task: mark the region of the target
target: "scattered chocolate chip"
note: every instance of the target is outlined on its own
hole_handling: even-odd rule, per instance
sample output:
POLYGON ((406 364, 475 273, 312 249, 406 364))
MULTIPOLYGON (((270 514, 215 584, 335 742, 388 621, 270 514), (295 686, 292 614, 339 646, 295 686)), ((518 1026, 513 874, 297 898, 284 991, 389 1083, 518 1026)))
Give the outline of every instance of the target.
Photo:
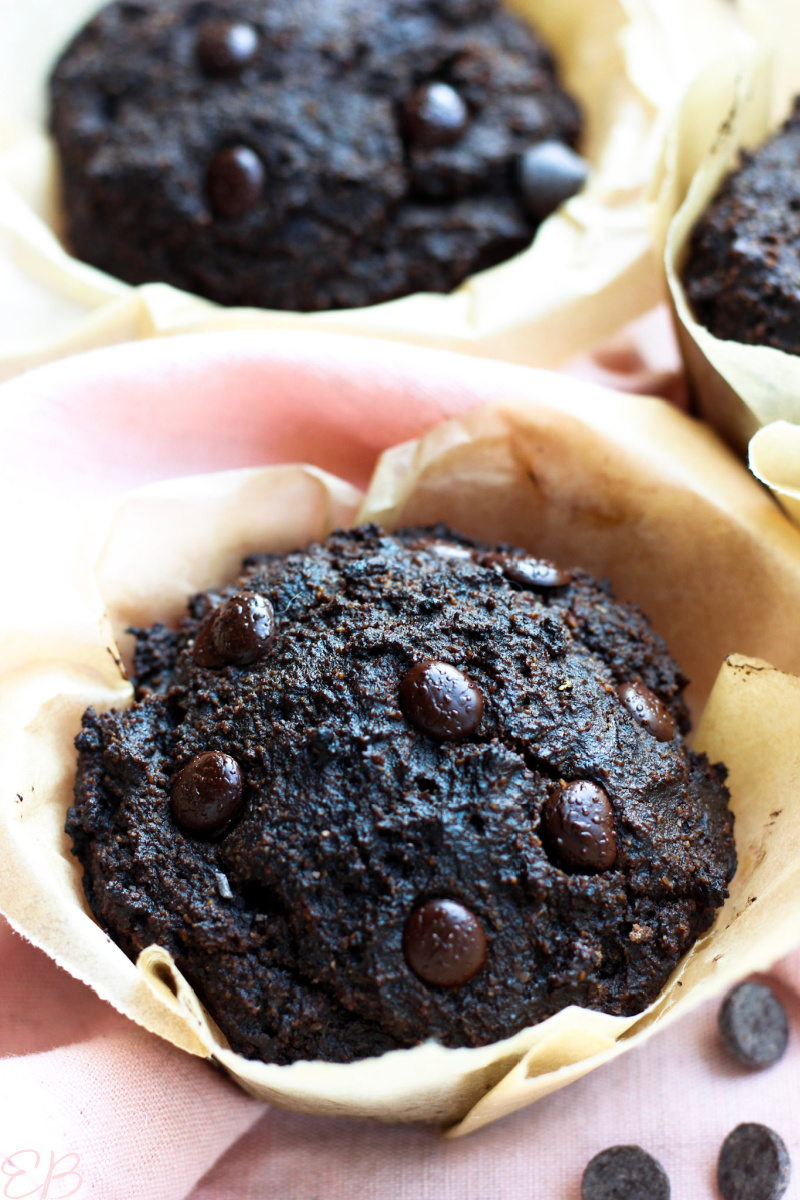
POLYGON ((484 705, 482 693, 466 675, 448 663, 424 660, 412 668, 403 679, 400 691, 401 704, 409 720, 423 732, 442 740, 452 740, 464 738, 475 732, 481 723, 484 705))
POLYGON ((263 164, 260 159, 248 146, 229 146, 216 154, 210 165, 208 175, 208 192, 211 205, 217 215, 229 218, 242 216, 253 208, 261 198, 266 180, 263 164))
POLYGON ((670 712, 656 694, 639 681, 629 681, 617 687, 617 693, 621 701, 628 710, 657 740, 665 742, 673 740, 675 733, 675 721, 670 712))
POLYGON ((571 866, 583 871, 601 871, 611 868, 617 860, 617 849, 613 813, 608 797, 602 788, 589 781, 578 781, 559 788, 549 796, 544 806, 543 821, 545 837, 558 857, 571 866))
POLYGON ((432 900, 415 909, 406 923, 403 940, 404 955, 408 966, 423 982, 432 986, 451 988, 463 986, 479 972, 486 960, 487 945, 483 927, 474 914, 460 904, 450 900, 432 900))
POLYGON ((719 1188, 724 1200, 780 1200, 788 1188, 791 1172, 790 1156, 782 1139, 772 1130, 760 1124, 749 1123, 740 1125, 725 1139, 719 1156, 717 1174, 719 1188))
POLYGON ((602 1151, 589 1162, 583 1174, 581 1188, 581 1200, 670 1200, 670 1187, 668 1178, 660 1164, 638 1145, 620 1145, 602 1151))
POLYGON ((455 89, 444 83, 436 82, 419 87, 406 102, 405 123, 407 135, 412 143, 420 147, 429 148, 453 144, 463 136, 469 122, 469 112, 465 102, 455 89))
POLYGON ((781 1001, 767 986, 753 982, 745 982, 734 988, 727 996, 719 1012, 718 1025, 721 1037, 727 1049, 743 1065, 754 1068, 764 1068, 777 1062, 786 1051, 789 1033, 787 1014, 781 1001))
POLYGON ((241 22, 218 21, 204 24, 200 31, 198 42, 198 55, 202 68, 208 75, 217 76, 236 74, 252 62, 258 47, 258 36, 256 31, 251 25, 241 22))
POLYGON ((553 141, 543 141, 529 148, 519 159, 519 178, 522 201, 530 216, 539 221, 543 221, 559 208, 561 204, 580 191, 588 179, 588 166, 585 160, 564 143, 553 141))
POLYGON ((228 825, 237 813, 243 798, 243 777, 238 763, 231 757, 220 752, 212 751, 196 755, 178 774, 172 787, 171 808, 175 820, 184 830, 203 835, 218 833, 228 825))
POLYGON ((571 580, 571 575, 550 560, 531 557, 499 553, 490 553, 481 557, 481 564, 501 572, 510 580, 525 588, 542 589, 550 589, 566 586, 571 580))
POLYGON ((268 599, 256 593, 242 592, 235 594, 214 610, 199 632, 192 649, 193 658, 200 667, 215 669, 228 665, 243 667, 251 665, 263 658, 274 640, 275 632, 274 610, 268 599))

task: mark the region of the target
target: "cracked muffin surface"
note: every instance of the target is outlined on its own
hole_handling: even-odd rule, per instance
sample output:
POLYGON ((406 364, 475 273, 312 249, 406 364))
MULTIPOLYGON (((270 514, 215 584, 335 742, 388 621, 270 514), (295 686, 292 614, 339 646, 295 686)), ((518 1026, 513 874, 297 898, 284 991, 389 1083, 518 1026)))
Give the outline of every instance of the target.
POLYGON ((478 1046, 502 1039, 572 1004, 624 1015, 645 1009, 724 899, 736 863, 724 770, 686 747, 685 678, 638 608, 615 601, 607 586, 505 547, 484 547, 441 528, 392 534, 365 526, 291 554, 251 557, 232 585, 194 597, 180 629, 137 630, 136 701, 128 710, 84 716, 74 803, 66 824, 82 866, 87 898, 98 921, 130 956, 155 943, 168 949, 236 1051, 265 1061, 350 1060, 434 1039, 448 1046, 478 1046))
POLYGON ((525 200, 525 183, 518 174, 520 155, 543 142, 575 147, 582 127, 578 105, 561 87, 551 54, 529 27, 495 0, 115 0, 94 17, 67 48, 51 76, 51 127, 60 157, 69 243, 78 257, 132 284, 165 282, 224 304, 306 311, 359 307, 422 291, 447 292, 471 275, 517 254, 531 242, 541 217, 525 200))

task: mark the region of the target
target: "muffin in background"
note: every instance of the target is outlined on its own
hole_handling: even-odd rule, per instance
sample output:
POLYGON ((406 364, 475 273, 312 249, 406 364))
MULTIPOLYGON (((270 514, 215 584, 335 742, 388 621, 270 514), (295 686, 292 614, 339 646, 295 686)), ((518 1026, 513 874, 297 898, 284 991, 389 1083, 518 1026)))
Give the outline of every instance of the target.
POLYGON ((447 292, 474 273, 507 259, 528 246, 544 216, 583 185, 587 167, 574 152, 582 128, 578 105, 561 89, 551 55, 527 25, 492 0, 395 0, 380 5, 362 0, 220 0, 201 6, 190 0, 113 0, 76 36, 51 77, 51 125, 61 161, 68 242, 78 257, 132 284, 162 281, 223 304, 301 311, 362 307, 417 292, 447 292))

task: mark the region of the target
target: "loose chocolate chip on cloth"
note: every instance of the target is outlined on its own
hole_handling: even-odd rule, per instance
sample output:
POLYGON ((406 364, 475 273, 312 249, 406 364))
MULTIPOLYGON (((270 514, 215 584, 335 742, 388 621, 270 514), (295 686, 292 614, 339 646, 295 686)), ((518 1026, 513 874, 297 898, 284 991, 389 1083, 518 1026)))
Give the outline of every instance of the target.
POLYGON ((591 1160, 584 1172, 581 1184, 581 1200, 670 1200, 670 1187, 668 1178, 659 1163, 643 1149, 635 1145, 619 1145, 601 1152, 591 1160))
POLYGON ((788 1188, 791 1175, 791 1163, 788 1151, 782 1139, 776 1132, 761 1124, 750 1123, 739 1125, 725 1140, 719 1155, 717 1172, 718 1184, 723 1200, 780 1200, 788 1188))
POLYGON ((788 1045, 789 1027, 785 1008, 773 991, 765 985, 746 981, 733 989, 726 998, 719 1012, 718 1025, 721 1037, 728 1051, 745 1066, 759 1068, 770 1066, 782 1058, 788 1045))

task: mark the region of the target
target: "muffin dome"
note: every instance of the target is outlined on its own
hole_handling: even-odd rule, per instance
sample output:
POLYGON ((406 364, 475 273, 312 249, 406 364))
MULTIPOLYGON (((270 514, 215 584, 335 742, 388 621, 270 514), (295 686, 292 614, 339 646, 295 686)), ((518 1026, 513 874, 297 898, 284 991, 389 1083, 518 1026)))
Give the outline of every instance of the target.
POLYGON ((710 923, 736 866, 724 773, 685 746, 684 678, 641 613, 577 570, 569 573, 506 547, 485 548, 440 529, 387 535, 370 527, 338 534, 304 552, 250 559, 231 587, 194 597, 180 631, 157 627, 137 632, 137 701, 126 711, 85 715, 69 832, 85 871, 86 895, 99 922, 132 957, 154 942, 168 949, 236 1050, 265 1061, 349 1060, 433 1038, 449 1046, 477 1046, 500 1040, 572 1003, 617 1014, 636 1014, 655 998, 680 957, 710 923))
MULTIPOLYGON (((303 311, 362 306, 421 291, 447 292, 473 273, 510 257, 528 245, 542 216, 520 164, 527 149, 546 141, 575 146, 581 128, 578 108, 559 86, 552 57, 528 26, 490 0, 113 0, 78 34, 57 65, 51 79, 52 129, 61 159, 69 241, 77 256, 133 284, 163 281, 223 303, 303 311)), ((551 168, 543 186, 572 193, 581 185, 569 162, 551 168)))

